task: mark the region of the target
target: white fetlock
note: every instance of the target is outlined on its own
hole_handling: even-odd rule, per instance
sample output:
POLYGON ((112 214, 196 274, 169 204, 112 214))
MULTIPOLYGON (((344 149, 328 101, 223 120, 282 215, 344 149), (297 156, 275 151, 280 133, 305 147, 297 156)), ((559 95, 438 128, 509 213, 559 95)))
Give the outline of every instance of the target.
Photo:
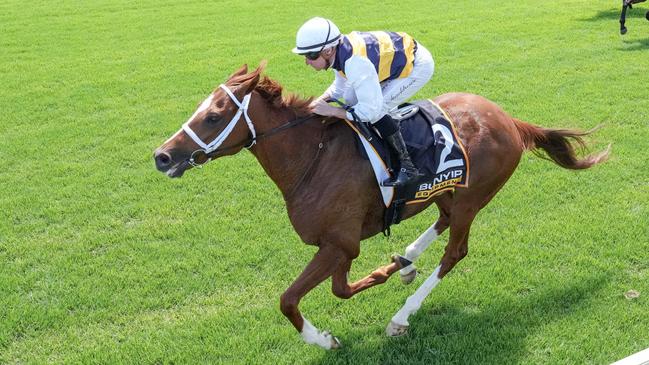
POLYGON ((315 344, 327 350, 332 349, 337 349, 341 347, 341 343, 337 338, 333 336, 327 331, 320 332, 307 320, 303 318, 304 322, 302 331, 301 335, 305 342, 309 344, 315 344))
POLYGON ((396 323, 393 321, 391 321, 386 328, 386 332, 387 336, 392 337, 396 337, 406 335, 408 331, 409 326, 408 324, 404 325, 396 323))

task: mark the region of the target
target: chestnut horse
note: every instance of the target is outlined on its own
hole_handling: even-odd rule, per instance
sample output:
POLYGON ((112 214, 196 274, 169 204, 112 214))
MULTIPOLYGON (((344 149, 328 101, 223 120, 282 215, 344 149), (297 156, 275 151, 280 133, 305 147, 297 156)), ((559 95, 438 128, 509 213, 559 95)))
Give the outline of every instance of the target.
MULTIPOLYGON (((154 154, 156 168, 170 177, 180 177, 187 169, 204 164, 211 159, 234 154, 247 147, 283 194, 290 220, 296 232, 306 244, 318 246, 317 253, 296 280, 281 296, 280 309, 307 342, 328 349, 340 347, 340 342, 326 331, 321 332, 302 315, 298 308, 301 298, 327 278, 332 277, 332 292, 345 300, 361 291, 384 282, 399 269, 405 282, 411 282, 416 272, 413 264, 405 267, 396 259, 357 282, 348 283, 348 275, 352 262, 360 253, 360 241, 382 232, 385 207, 370 164, 362 158, 356 147, 354 132, 343 122, 311 114, 309 108, 310 99, 304 100, 292 95, 283 99, 281 85, 267 77, 261 77, 263 64, 249 74, 246 64, 211 93, 179 131, 158 148, 154 154)), ((468 187, 443 193, 428 201, 406 206, 404 219, 418 214, 434 202, 439 210, 439 219, 405 250, 405 257, 413 262, 434 239, 450 226, 450 237, 440 264, 393 317, 386 330, 388 335, 395 336, 407 333, 408 317, 415 312, 432 289, 467 253, 469 230, 474 217, 499 191, 517 167, 523 151, 540 148, 559 166, 569 169, 585 169, 605 160, 608 150, 578 160, 573 148, 574 141, 583 146, 582 137, 591 132, 541 128, 510 117, 494 103, 478 95, 451 92, 435 99, 455 122, 459 137, 467 150, 471 171, 468 187)))

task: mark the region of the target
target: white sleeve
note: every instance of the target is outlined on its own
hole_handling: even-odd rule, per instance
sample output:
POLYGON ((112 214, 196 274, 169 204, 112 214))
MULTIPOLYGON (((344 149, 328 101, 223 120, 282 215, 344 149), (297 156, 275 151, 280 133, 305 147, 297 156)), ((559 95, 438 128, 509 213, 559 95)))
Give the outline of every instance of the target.
MULTIPOLYGON (((350 86, 354 89, 358 102, 353 107, 356 114, 362 122, 374 123, 382 117, 381 112, 383 108, 383 96, 378 76, 374 67, 370 60, 364 57, 352 56, 345 62, 345 72, 350 86)), ((351 121, 352 117, 351 114, 347 112, 347 116, 351 121)))
POLYGON ((338 99, 342 98, 347 87, 347 80, 340 75, 338 71, 334 70, 335 77, 333 81, 323 94, 324 97, 338 99))

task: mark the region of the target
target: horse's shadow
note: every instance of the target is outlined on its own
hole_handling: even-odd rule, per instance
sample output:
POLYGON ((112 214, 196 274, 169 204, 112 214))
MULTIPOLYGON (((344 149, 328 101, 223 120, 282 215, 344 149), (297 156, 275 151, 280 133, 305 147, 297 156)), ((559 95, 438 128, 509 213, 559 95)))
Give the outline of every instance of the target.
POLYGON ((338 351, 327 352, 319 362, 323 364, 337 363, 372 364, 468 364, 472 363, 489 364, 499 364, 518 363, 526 353, 526 338, 535 334, 537 328, 550 324, 574 313, 588 310, 588 299, 602 288, 606 283, 606 275, 600 274, 594 277, 575 279, 559 288, 546 289, 538 288, 532 291, 515 293, 515 299, 505 298, 482 309, 472 308, 459 308, 453 305, 435 303, 435 290, 417 314, 411 317, 411 329, 408 335, 397 338, 387 338, 384 333, 377 333, 375 328, 357 329, 344 335, 343 342, 344 348, 338 351), (376 341, 366 341, 373 336, 379 336, 376 341))
MULTIPOLYGON (((602 10, 590 17, 586 18, 581 18, 578 20, 585 21, 599 21, 606 20, 606 21, 615 19, 619 21, 621 13, 621 6, 614 9, 602 10)), ((634 8, 627 11, 626 16, 627 22, 633 18, 645 18, 645 14, 647 10, 642 8, 638 6, 634 6, 634 8)))
POLYGON ((636 40, 632 41, 625 41, 623 42, 627 45, 624 47, 617 48, 620 50, 623 51, 637 51, 648 50, 649 48, 649 38, 645 38, 645 39, 636 40))
MULTIPOLYGON (((602 10, 591 17, 579 19, 582 21, 589 21, 612 20, 614 19, 619 20, 620 16, 620 9, 610 9, 608 10, 602 10)), ((621 51, 640 51, 649 49, 649 38, 631 41, 629 40, 624 40, 625 46, 616 48, 621 51)), ((627 11, 627 26, 629 26, 629 20, 635 18, 640 18, 645 19, 647 10, 639 7, 634 7, 633 10, 627 11)))

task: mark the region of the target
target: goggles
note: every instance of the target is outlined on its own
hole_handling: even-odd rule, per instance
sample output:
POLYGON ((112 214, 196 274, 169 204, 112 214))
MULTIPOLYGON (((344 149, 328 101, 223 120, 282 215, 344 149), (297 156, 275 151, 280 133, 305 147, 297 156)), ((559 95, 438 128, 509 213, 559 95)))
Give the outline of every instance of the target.
POLYGON ((312 52, 304 53, 303 55, 308 59, 313 61, 319 58, 321 52, 319 51, 315 51, 317 52, 312 52))

